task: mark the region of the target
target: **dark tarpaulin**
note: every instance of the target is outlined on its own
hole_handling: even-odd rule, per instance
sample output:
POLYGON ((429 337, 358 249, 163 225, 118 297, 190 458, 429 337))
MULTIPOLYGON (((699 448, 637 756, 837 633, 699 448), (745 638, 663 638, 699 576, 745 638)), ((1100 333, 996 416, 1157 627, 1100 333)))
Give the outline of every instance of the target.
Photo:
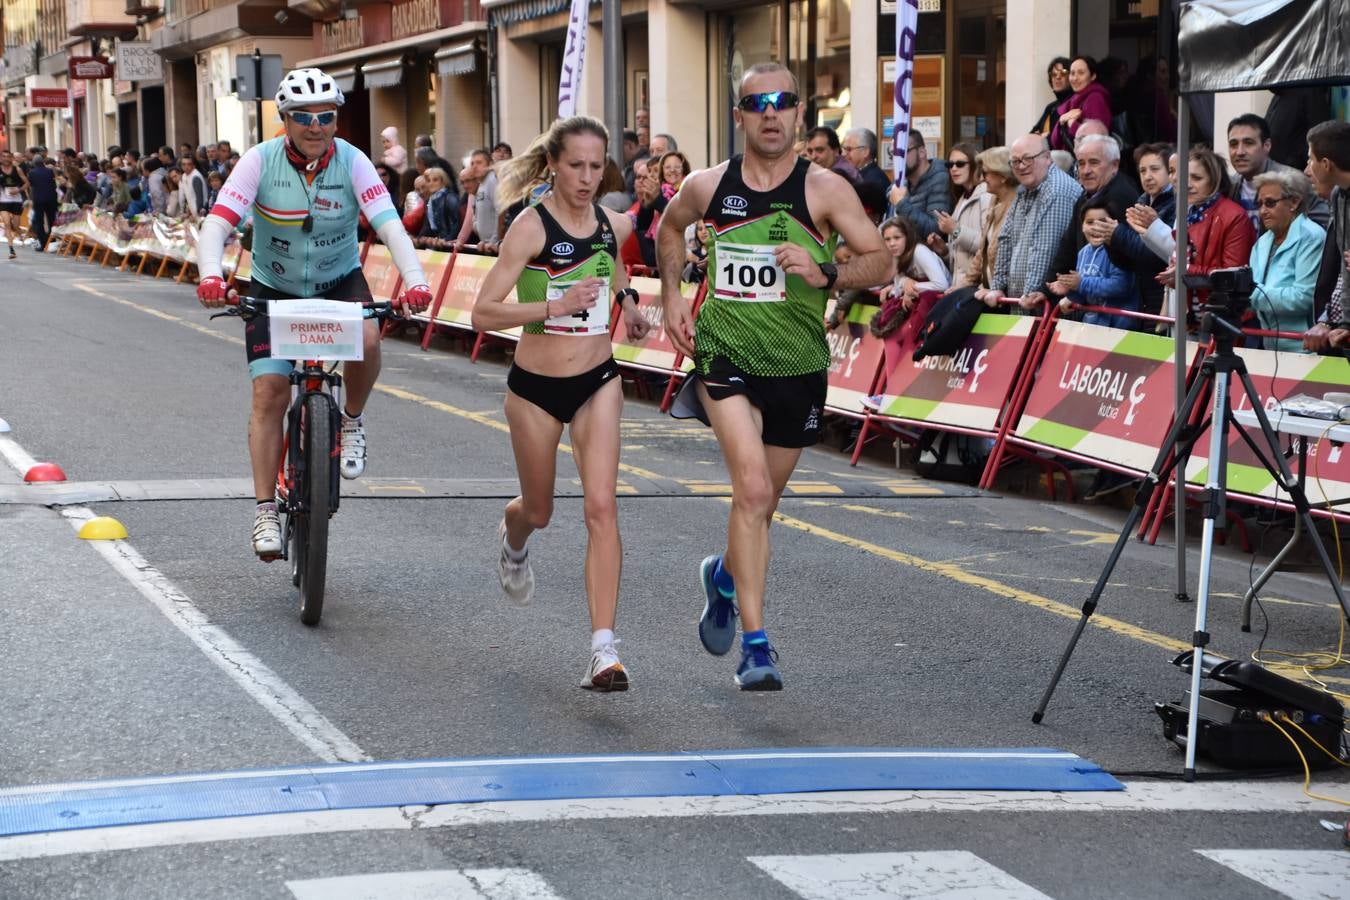
POLYGON ((1192 0, 1181 4, 1179 44, 1179 85, 1182 92, 1234 91, 1313 83, 1342 83, 1350 81, 1350 0, 1192 0))

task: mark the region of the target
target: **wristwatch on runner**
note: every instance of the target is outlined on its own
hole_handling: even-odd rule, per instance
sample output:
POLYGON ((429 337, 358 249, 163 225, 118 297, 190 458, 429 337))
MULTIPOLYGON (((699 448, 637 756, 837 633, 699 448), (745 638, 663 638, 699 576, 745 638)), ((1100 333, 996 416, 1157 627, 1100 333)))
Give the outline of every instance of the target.
POLYGON ((817 265, 824 276, 825 275, 827 280, 825 284, 822 289, 828 291, 832 289, 838 277, 838 273, 836 265, 829 263, 822 263, 817 265))

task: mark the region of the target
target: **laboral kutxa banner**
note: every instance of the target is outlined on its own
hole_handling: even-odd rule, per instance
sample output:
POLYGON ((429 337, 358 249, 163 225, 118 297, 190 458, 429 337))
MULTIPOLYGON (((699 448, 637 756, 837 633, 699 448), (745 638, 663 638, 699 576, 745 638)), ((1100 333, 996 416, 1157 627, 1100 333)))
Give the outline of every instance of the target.
MULTIPOLYGON (((1238 351, 1245 363, 1254 386, 1272 423, 1278 414, 1280 400, 1302 394, 1321 399, 1326 393, 1350 393, 1350 366, 1345 358, 1259 350, 1242 349, 1238 351)), ((1323 439, 1314 441, 1308 450, 1305 492, 1312 505, 1350 498, 1350 448, 1323 439)), ((1228 491, 1289 501, 1288 493, 1277 492, 1274 480, 1242 439, 1234 426, 1229 435, 1226 486, 1228 491)), ((1187 481, 1203 485, 1208 476, 1207 450, 1210 438, 1208 428, 1197 441, 1187 468, 1187 481)), ((1230 390, 1231 404, 1234 410, 1250 409, 1251 405, 1238 379, 1234 378, 1230 390)), ((1259 428, 1253 426, 1248 432, 1258 446, 1265 447, 1259 428)), ((1280 435, 1282 446, 1289 446, 1290 436, 1280 435)), ((1289 458, 1291 470, 1296 467, 1296 459, 1289 458)))
MULTIPOLYGON (((1173 340, 1156 335, 1070 321, 1058 321, 1014 434, 1018 443, 1032 443, 1068 451, 1145 472, 1149 470, 1170 427, 1175 403, 1173 340)), ((1196 344, 1187 344, 1187 366, 1194 359, 1196 344)))
POLYGON ((987 313, 980 316, 964 346, 952 356, 928 357, 919 362, 902 361, 890 374, 877 412, 883 415, 937 424, 945 424, 993 432, 1004 404, 1019 373, 1021 361, 1029 340, 1040 320, 1034 317, 987 313))
POLYGON ((872 335, 868 324, 879 309, 878 305, 855 303, 849 308, 847 317, 836 327, 827 331, 826 338, 831 354, 831 362, 827 372, 828 384, 826 408, 859 416, 865 411, 862 402, 871 392, 884 356, 884 341, 872 335))

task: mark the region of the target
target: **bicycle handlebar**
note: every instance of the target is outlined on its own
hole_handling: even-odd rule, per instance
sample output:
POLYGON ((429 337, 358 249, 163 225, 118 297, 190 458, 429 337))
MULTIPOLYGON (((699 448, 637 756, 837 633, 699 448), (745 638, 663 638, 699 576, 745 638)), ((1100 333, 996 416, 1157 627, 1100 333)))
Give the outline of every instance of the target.
MULTIPOLYGON (((227 302, 227 308, 212 315, 211 319, 223 316, 234 316, 249 320, 257 316, 266 314, 267 299, 233 295, 227 302)), ((364 318, 380 321, 387 320, 397 320, 402 318, 396 311, 396 303, 392 301, 358 301, 365 314, 364 318)))

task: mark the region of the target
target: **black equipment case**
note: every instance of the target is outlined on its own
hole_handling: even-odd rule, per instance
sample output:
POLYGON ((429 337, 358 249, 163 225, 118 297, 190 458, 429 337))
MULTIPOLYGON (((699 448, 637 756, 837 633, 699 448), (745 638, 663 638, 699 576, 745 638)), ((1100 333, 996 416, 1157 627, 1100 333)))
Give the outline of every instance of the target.
MULTIPOLYGON (((1262 711, 1272 716, 1281 711, 1308 732, 1318 744, 1337 757, 1342 757, 1341 738, 1344 725, 1344 710, 1340 702, 1328 693, 1274 674, 1254 662, 1223 659, 1206 654, 1201 676, 1230 686, 1223 689, 1202 690, 1198 713, 1197 753, 1226 768, 1302 768, 1298 755, 1288 739, 1274 726, 1258 718, 1262 711)), ((1185 747, 1189 704, 1184 700, 1155 704, 1155 710, 1163 722, 1165 738, 1185 747)), ((1282 728, 1297 741, 1309 765, 1315 769, 1335 764, 1297 729, 1277 719, 1282 728)), ((1193 652, 1188 650, 1172 661, 1189 674, 1193 652)))

